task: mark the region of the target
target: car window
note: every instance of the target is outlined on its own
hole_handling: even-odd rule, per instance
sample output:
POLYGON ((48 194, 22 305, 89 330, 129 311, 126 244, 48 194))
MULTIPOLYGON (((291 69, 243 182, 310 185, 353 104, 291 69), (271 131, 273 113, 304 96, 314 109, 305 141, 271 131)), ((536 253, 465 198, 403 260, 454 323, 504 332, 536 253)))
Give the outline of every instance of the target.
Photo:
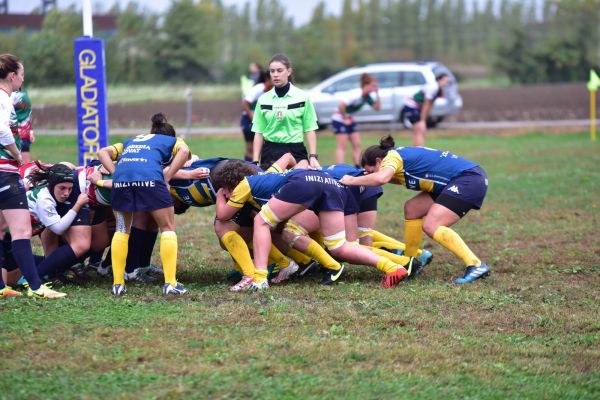
POLYGON ((399 86, 400 80, 400 74, 397 72, 393 72, 381 72, 372 74, 377 81, 379 88, 393 88, 399 86))
POLYGON ((360 75, 354 75, 342 79, 335 82, 328 86, 323 89, 323 92, 329 93, 333 93, 342 91, 346 91, 356 89, 360 87, 360 75))
POLYGON ((402 86, 422 85, 426 84, 426 80, 423 74, 419 71, 405 71, 401 73, 402 75, 402 86))

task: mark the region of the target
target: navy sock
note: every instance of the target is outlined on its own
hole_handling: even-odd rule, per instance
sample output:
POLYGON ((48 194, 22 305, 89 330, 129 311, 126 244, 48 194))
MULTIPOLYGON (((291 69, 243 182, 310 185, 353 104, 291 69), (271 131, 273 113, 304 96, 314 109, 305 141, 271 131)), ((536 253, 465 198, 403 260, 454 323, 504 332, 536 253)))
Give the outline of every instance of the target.
POLYGON ((88 253, 89 259, 89 263, 91 264, 93 263, 94 264, 102 261, 102 256, 104 252, 105 251, 100 251, 90 250, 88 253))
POLYGON ((42 261, 38 267, 38 272, 40 276, 46 276, 44 275, 54 276, 64 271, 71 266, 76 263, 78 259, 72 249, 69 245, 62 245, 42 261))
POLYGON ((30 239, 20 239, 12 241, 12 254, 28 284, 32 290, 37 290, 41 285, 41 281, 36 266, 32 250, 30 239))
POLYGON ((42 261, 44 261, 45 257, 37 255, 34 254, 34 260, 37 267, 42 261))
POLYGON ((158 235, 158 231, 151 232, 149 231, 144 231, 143 238, 140 255, 139 257, 141 266, 146 266, 150 265, 153 249, 158 235))
POLYGON ((130 233, 128 244, 128 250, 126 264, 126 268, 125 272, 129 273, 133 272, 137 268, 143 266, 140 262, 140 252, 142 248, 143 236, 145 231, 136 227, 132 227, 130 233))
POLYGON ((104 259, 101 264, 102 268, 106 268, 112 265, 112 258, 111 251, 111 247, 109 247, 108 251, 104 259))
MULTIPOLYGON (((0 271, 3 266, 5 266, 4 261, 4 241, 1 242, 3 243, 0 243, 0 271)), ((0 290, 4 288, 5 286, 5 284, 2 278, 2 274, 1 271, 0 272, 0 290)))

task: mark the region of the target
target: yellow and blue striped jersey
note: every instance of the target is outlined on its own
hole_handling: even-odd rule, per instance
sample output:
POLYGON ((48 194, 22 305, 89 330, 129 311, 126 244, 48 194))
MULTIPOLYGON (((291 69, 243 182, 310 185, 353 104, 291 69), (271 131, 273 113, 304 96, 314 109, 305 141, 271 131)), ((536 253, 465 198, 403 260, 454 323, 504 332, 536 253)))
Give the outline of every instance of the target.
MULTIPOLYGON (((216 191, 212 184, 210 177, 198 180, 184 179, 174 179, 170 181, 170 191, 172 196, 182 202, 190 206, 199 207, 214 205, 216 201, 216 191)), ((212 170, 217 164, 228 159, 219 157, 217 158, 203 159, 193 162, 190 167, 184 167, 183 170, 192 170, 198 168, 207 168, 212 170)))
POLYGON ((236 186, 227 204, 233 207, 242 208, 245 203, 249 203, 255 210, 260 210, 263 205, 267 203, 274 193, 278 191, 288 180, 292 176, 300 172, 307 171, 304 169, 295 169, 282 173, 267 173, 258 175, 248 176, 236 186))
POLYGON ((464 171, 478 166, 478 164, 466 159, 457 156, 447 151, 443 151, 422 147, 398 147, 389 151, 381 163, 380 168, 391 168, 394 172, 391 182, 397 184, 403 185, 412 190, 429 192, 434 193, 440 193, 449 181, 464 171))

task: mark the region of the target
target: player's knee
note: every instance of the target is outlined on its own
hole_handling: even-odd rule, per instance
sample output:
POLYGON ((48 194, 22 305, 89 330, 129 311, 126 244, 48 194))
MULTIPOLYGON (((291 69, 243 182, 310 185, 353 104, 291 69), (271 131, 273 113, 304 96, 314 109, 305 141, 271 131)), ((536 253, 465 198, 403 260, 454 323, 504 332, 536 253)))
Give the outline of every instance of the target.
POLYGON ((431 220, 426 218, 423 222, 423 224, 422 228, 424 233, 430 237, 433 237, 434 234, 437 229, 440 225, 437 221, 431 220))
POLYGON ((75 240, 70 244, 73 250, 73 251, 77 257, 80 257, 88 253, 91 248, 91 241, 87 238, 79 238, 75 240))
POLYGON ((346 245, 346 240, 345 231, 340 231, 338 233, 324 237, 323 242, 328 251, 335 257, 336 257, 345 251, 346 245))
POLYGON ((270 229, 274 229, 278 224, 282 222, 282 221, 271 209, 268 203, 262 207, 260 212, 256 216, 254 220, 254 225, 258 224, 260 226, 265 225, 269 226, 270 229))

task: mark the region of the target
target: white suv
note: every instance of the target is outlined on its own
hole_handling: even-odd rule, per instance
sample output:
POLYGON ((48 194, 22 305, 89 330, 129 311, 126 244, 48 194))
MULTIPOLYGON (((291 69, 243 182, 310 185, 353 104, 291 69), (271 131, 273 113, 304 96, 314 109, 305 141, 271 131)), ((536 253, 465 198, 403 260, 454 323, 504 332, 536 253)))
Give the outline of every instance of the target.
POLYGON ((308 91, 311 100, 315 107, 320 127, 330 124, 332 114, 337 111, 340 101, 347 97, 348 92, 360 88, 360 77, 364 72, 374 76, 378 83, 379 93, 381 100, 381 111, 376 111, 369 107, 364 107, 358 112, 354 116, 356 122, 381 122, 402 121, 401 113, 405 98, 412 96, 420 90, 424 85, 437 82, 435 78, 439 73, 447 73, 450 79, 450 84, 444 91, 443 97, 437 98, 434 103, 428 119, 428 126, 434 126, 441 121, 445 116, 455 114, 462 108, 463 102, 458 90, 456 79, 449 69, 442 64, 435 62, 395 62, 393 63, 382 63, 350 68, 336 74, 320 83, 308 91))

